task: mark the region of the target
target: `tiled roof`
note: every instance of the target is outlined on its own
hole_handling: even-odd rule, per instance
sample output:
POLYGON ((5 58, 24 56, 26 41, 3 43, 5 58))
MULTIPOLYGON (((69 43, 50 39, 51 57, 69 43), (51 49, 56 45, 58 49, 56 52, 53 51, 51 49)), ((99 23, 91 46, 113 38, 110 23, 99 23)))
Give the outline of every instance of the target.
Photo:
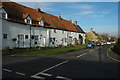
POLYGON ((53 28, 65 30, 77 32, 84 32, 79 26, 75 26, 74 24, 67 20, 61 18, 60 20, 57 16, 54 16, 50 14, 46 13, 42 11, 38 12, 37 10, 24 6, 14 2, 3 2, 2 5, 4 9, 5 9, 8 14, 8 19, 14 21, 21 23, 25 23, 24 20, 28 15, 32 18, 32 25, 38 26, 40 27, 39 23, 38 25, 38 20, 39 22, 42 18, 43 20, 45 25, 43 26, 49 28, 53 28))
POLYGON ((91 31, 96 35, 94 36, 99 36, 99 34, 94 31, 91 31))

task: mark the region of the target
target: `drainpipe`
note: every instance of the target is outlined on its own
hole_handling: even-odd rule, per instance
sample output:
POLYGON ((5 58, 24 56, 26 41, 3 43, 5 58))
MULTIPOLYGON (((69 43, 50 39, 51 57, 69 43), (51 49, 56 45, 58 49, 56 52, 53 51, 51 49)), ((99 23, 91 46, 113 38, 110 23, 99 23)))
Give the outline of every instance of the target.
POLYGON ((30 26, 30 49, 31 47, 31 24, 30 26))

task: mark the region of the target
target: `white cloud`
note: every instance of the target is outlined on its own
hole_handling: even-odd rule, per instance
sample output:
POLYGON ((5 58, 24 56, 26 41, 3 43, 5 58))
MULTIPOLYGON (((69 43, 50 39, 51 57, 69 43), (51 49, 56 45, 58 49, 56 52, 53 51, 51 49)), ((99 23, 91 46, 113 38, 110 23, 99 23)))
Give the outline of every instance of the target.
POLYGON ((87 9, 93 9, 94 7, 94 5, 92 5, 84 4, 80 5, 75 4, 73 5, 68 6, 68 8, 72 8, 84 10, 87 9))
POLYGON ((95 12, 93 11, 82 11, 81 10, 80 15, 84 15, 93 14, 95 12))

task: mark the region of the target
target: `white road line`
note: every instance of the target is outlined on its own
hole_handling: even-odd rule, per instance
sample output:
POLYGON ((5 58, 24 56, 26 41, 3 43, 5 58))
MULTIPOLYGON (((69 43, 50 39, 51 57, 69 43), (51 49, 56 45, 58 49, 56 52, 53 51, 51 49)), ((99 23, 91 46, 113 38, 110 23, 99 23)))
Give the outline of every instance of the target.
POLYGON ((24 73, 16 72, 14 73, 21 75, 26 75, 24 73))
POLYGON ((87 54, 88 53, 83 53, 85 54, 82 54, 76 57, 78 58, 87 54))
POLYGON ((108 55, 108 50, 107 52, 107 57, 108 57, 113 60, 119 62, 120 62, 119 60, 113 58, 108 55))
POLYGON ((46 78, 34 75, 30 77, 34 78, 44 80, 46 78))
POLYGON ((7 69, 3 69, 3 70, 8 72, 12 72, 12 71, 7 69))
POLYGON ((49 76, 49 77, 53 75, 52 74, 44 73, 39 73, 40 75, 49 76))
POLYGON ((66 80, 72 80, 70 78, 59 76, 58 76, 55 78, 66 80))
MULTIPOLYGON (((59 66, 68 62, 70 60, 66 60, 66 61, 60 63, 56 65, 46 69, 36 74, 31 76, 31 77, 36 78, 43 79, 43 77, 39 77, 38 75, 42 73, 43 74, 45 75, 45 73, 43 73, 54 68, 59 66)), ((50 73, 49 76, 51 76, 50 73)))
POLYGON ((43 73, 54 68, 59 66, 68 62, 70 60, 66 60, 66 61, 60 63, 56 65, 49 68, 42 71, 41 72, 43 73))
POLYGON ((95 50, 92 50, 88 52, 93 52, 95 50))

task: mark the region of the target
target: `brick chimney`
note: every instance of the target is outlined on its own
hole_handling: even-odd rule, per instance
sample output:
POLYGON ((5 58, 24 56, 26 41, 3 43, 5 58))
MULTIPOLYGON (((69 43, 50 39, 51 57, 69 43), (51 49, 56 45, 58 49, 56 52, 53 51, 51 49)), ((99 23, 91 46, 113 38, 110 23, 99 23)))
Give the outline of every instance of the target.
POLYGON ((39 8, 35 8, 36 11, 41 12, 41 9, 39 8))
POLYGON ((73 24, 77 25, 77 21, 75 19, 73 23, 73 24))
POLYGON ((94 31, 92 30, 94 29, 90 28, 90 32, 94 31))
POLYGON ((61 15, 59 14, 58 13, 58 18, 61 19, 61 15))
POLYGON ((68 20, 71 22, 72 24, 72 20, 68 20))

